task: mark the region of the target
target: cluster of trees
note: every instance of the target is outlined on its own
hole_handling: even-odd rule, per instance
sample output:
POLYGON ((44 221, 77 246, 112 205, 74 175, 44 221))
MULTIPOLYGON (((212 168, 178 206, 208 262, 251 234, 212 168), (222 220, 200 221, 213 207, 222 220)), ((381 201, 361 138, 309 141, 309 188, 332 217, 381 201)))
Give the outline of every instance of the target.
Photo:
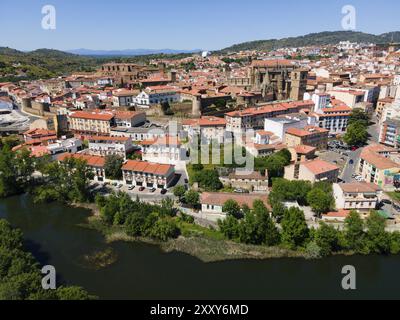
POLYGON ((86 162, 78 159, 69 158, 61 163, 55 161, 51 161, 50 157, 33 158, 28 150, 22 149, 17 152, 13 152, 9 143, 6 142, 0 152, 0 197, 7 197, 25 192, 29 192, 34 195, 35 201, 40 202, 60 201, 61 202, 86 202, 92 200, 92 196, 90 190, 90 181, 93 177, 93 173, 91 169, 87 167, 86 162))
POLYGON ((61 286, 54 290, 44 290, 42 287, 42 275, 37 262, 32 255, 24 250, 23 245, 23 236, 21 231, 17 229, 13 229, 8 222, 4 220, 0 220, 0 300, 85 300, 94 299, 95 297, 91 296, 82 288, 73 286, 69 287, 65 286, 61 286))
POLYGON ((261 200, 256 200, 253 205, 252 209, 246 206, 242 207, 234 200, 228 200, 225 204, 223 210, 228 214, 226 219, 218 222, 221 231, 225 237, 231 240, 235 240, 242 243, 258 245, 276 246, 280 241, 280 235, 276 225, 269 214, 268 210, 261 200))
POLYGON ((174 195, 178 198, 181 203, 186 204, 194 208, 198 207, 199 203, 200 197, 199 193, 193 190, 186 190, 185 186, 181 185, 177 185, 173 190, 174 195))
POLYGON ((283 209, 283 214, 279 228, 276 220, 261 201, 254 202, 252 211, 247 206, 241 207, 233 200, 225 202, 224 209, 228 214, 226 219, 219 222, 220 230, 227 239, 247 244, 273 246, 281 246, 295 250, 304 251, 310 257, 317 258, 330 255, 336 252, 353 252, 363 254, 377 253, 382 254, 398 254, 400 250, 400 232, 389 233, 385 231, 386 221, 374 210, 364 222, 358 213, 354 211, 346 218, 344 230, 339 230, 323 222, 317 230, 308 228, 303 211, 297 208, 283 209))
POLYGON ((324 182, 318 182, 314 184, 308 181, 289 181, 281 178, 273 179, 273 187, 269 197, 271 205, 273 209, 273 214, 276 219, 281 219, 283 215, 283 207, 282 202, 287 201, 296 201, 301 205, 305 206, 309 205, 316 214, 319 215, 326 213, 334 209, 334 202, 332 186, 330 183, 324 182))
POLYGON ((356 108, 352 112, 349 120, 347 129, 346 133, 344 137, 344 141, 350 146, 361 146, 365 144, 368 140, 369 135, 368 132, 368 126, 370 122, 370 116, 361 109, 356 108))
POLYGON ((37 162, 36 166, 42 175, 41 182, 37 185, 33 191, 35 202, 45 202, 58 201, 67 203, 74 202, 87 202, 93 199, 89 188, 91 179, 93 179, 93 171, 87 166, 86 161, 73 158, 67 158, 61 163, 44 158, 43 158, 37 162))
POLYGON ((134 237, 145 236, 162 241, 166 241, 171 238, 177 238, 180 234, 180 230, 176 221, 175 217, 177 213, 173 206, 174 202, 170 199, 164 199, 161 205, 152 205, 147 203, 143 203, 138 200, 133 201, 127 193, 119 193, 105 197, 97 195, 95 200, 98 207, 99 207, 101 216, 104 222, 110 225, 119 226, 123 227, 128 235, 134 237))
POLYGON ((201 164, 195 164, 191 166, 191 175, 190 177, 191 183, 198 183, 200 188, 206 191, 217 191, 223 188, 223 185, 220 180, 217 170, 213 169, 204 169, 204 166, 201 164))
POLYGON ((284 176, 284 168, 291 163, 291 159, 292 157, 290 152, 286 149, 282 149, 282 150, 267 157, 259 157, 254 159, 255 170, 263 172, 268 169, 269 178, 271 182, 273 178, 282 177, 284 176))
POLYGON ((6 143, 0 151, 0 197, 6 197, 18 194, 29 188, 32 181, 31 177, 35 169, 35 165, 33 160, 30 155, 29 151, 25 150, 21 150, 20 152, 13 152, 10 145, 6 143))

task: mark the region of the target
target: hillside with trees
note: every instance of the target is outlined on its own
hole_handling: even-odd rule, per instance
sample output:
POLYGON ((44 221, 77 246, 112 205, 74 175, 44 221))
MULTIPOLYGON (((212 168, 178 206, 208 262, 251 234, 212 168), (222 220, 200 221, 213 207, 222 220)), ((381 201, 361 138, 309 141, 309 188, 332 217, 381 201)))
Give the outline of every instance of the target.
POLYGON ((347 31, 335 31, 331 32, 327 32, 313 33, 302 36, 277 39, 261 40, 246 42, 240 44, 236 44, 220 51, 220 53, 236 52, 238 51, 251 50, 268 51, 288 47, 299 47, 312 46, 331 45, 339 43, 341 41, 346 41, 362 43, 377 43, 400 42, 400 33, 399 31, 376 35, 361 32, 347 31))

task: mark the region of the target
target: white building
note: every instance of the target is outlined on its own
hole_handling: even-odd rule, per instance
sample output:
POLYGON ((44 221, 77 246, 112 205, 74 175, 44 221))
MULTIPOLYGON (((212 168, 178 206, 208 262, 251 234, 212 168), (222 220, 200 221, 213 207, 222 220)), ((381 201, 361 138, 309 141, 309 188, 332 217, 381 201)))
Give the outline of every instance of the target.
POLYGON ((134 104, 139 107, 145 108, 149 108, 150 106, 159 104, 167 102, 170 103, 178 102, 181 99, 175 88, 168 86, 151 86, 153 87, 148 87, 138 95, 134 99, 134 104))
POLYGON ((333 184, 333 191, 336 207, 336 209, 341 210, 341 209, 348 210, 368 211, 376 209, 377 206, 381 199, 382 191, 378 186, 372 183, 359 182, 356 183, 333 184))
POLYGON ((144 161, 154 162, 164 164, 170 164, 182 167, 186 166, 185 165, 185 161, 188 159, 187 150, 181 143, 177 137, 165 136, 164 137, 143 141, 141 142, 144 161))
POLYGON ((192 119, 184 120, 182 123, 183 130, 185 131, 190 139, 192 139, 196 136, 200 136, 203 141, 209 142, 213 140, 218 142, 220 144, 224 142, 225 135, 226 129, 226 119, 222 118, 210 116, 206 116, 199 119, 192 119))
POLYGON ((286 131, 290 128, 302 128, 308 125, 311 120, 309 122, 309 118, 305 116, 295 116, 287 115, 289 116, 284 116, 273 118, 269 118, 265 119, 264 125, 264 129, 266 132, 270 132, 274 135, 278 137, 282 141, 284 141, 286 131))
POLYGON ((117 155, 125 159, 127 154, 132 151, 133 147, 131 138, 127 137, 98 136, 91 136, 87 138, 89 145, 89 152, 91 155, 100 156, 117 155))
POLYGON ((66 152, 71 153, 76 153, 81 150, 82 150, 82 141, 79 139, 73 138, 67 139, 63 138, 65 139, 57 140, 53 143, 47 145, 47 148, 50 154, 53 155, 66 152))

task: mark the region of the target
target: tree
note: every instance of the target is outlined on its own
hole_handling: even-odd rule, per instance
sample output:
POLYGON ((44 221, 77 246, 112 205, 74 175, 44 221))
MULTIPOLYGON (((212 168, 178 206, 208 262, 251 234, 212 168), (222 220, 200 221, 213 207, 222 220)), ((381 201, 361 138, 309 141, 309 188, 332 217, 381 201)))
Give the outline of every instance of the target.
POLYGON ((278 230, 275 225, 271 218, 267 209, 262 201, 256 200, 253 205, 253 210, 247 213, 244 218, 240 223, 239 228, 239 241, 248 244, 259 245, 263 244, 271 246, 278 244, 280 240, 280 236, 278 230))
POLYGON ((282 229, 282 242, 287 245, 291 248, 295 248, 304 245, 307 240, 309 236, 309 230, 306 223, 305 219, 304 212, 297 208, 293 207, 287 210, 286 210, 281 223, 282 229))
POLYGON ((278 223, 281 222, 282 219, 284 215, 286 209, 284 205, 280 202, 277 202, 273 204, 272 216, 278 223))
POLYGON ((307 195, 307 201, 311 207, 314 212, 319 215, 329 212, 333 207, 333 203, 334 201, 333 197, 331 193, 324 192, 322 189, 314 188, 314 189, 310 191, 307 195))
POLYGON ((276 153, 276 156, 281 157, 284 159, 285 159, 285 165, 289 165, 290 164, 292 159, 292 155, 290 151, 287 149, 282 149, 276 153))
POLYGON ((366 127, 368 126, 370 121, 370 117, 366 112, 359 108, 354 108, 356 109, 353 109, 350 115, 350 117, 348 121, 348 125, 350 125, 358 122, 359 123, 360 123, 366 127))
POLYGON ((185 202, 189 205, 193 207, 197 207, 199 203, 200 196, 199 193, 193 190, 188 190, 185 194, 185 202))
POLYGON ((234 216, 230 215, 228 215, 224 220, 220 220, 218 221, 218 225, 222 234, 229 240, 236 239, 239 237, 239 221, 234 216))
POLYGON ((5 145, 0 152, 0 197, 6 197, 20 193, 24 191, 24 189, 28 187, 31 180, 32 173, 34 172, 34 163, 29 151, 27 149, 23 149, 17 152, 13 152, 8 145, 5 145))
POLYGON ((58 288, 57 287, 56 294, 59 300, 93 300, 94 298, 93 296, 89 295, 87 291, 86 292, 83 288, 76 286, 72 286, 68 287, 62 286, 58 288))
POLYGON ((163 217, 165 218, 158 219, 150 229, 148 235, 153 238, 158 240, 165 241, 166 241, 171 238, 176 238, 178 237, 180 233, 180 229, 178 227, 176 223, 172 218, 168 217, 163 217))
POLYGON ((344 137, 344 140, 348 145, 353 146, 357 146, 364 145, 368 140, 368 134, 367 127, 365 126, 360 122, 355 122, 347 127, 347 131, 344 137))
POLYGON ((312 184, 308 181, 290 181, 285 179, 279 178, 274 178, 272 185, 272 191, 270 195, 270 200, 273 205, 277 202, 290 201, 296 201, 302 205, 307 205, 307 196, 308 192, 312 190, 312 184))
POLYGON ((55 291, 51 290, 44 290, 41 285, 42 275, 37 263, 32 254, 23 250, 23 237, 22 232, 18 229, 13 229, 9 223, 5 220, 0 219, 0 300, 50 300, 66 299, 83 300, 89 298, 94 298, 87 293, 84 289, 75 287, 61 287, 55 291))
POLYGON ((200 171, 196 171, 194 176, 193 178, 193 182, 198 182, 200 187, 207 191, 215 191, 220 190, 223 186, 220 180, 219 179, 219 175, 217 171, 215 170, 204 170, 200 171))
POLYGON ((145 221, 145 217, 144 216, 137 212, 132 212, 127 218, 125 222, 126 231, 128 235, 133 237, 137 237, 142 235, 143 227, 145 221))
POLYGON ((177 185, 179 186, 174 187, 173 192, 174 196, 178 197, 180 201, 181 201, 184 196, 186 192, 186 190, 185 186, 181 185, 177 185))
POLYGON ((235 200, 231 199, 228 199, 223 206, 223 212, 227 214, 228 216, 232 216, 236 218, 236 219, 240 219, 243 218, 243 214, 241 210, 240 206, 235 200))
POLYGON ((122 171, 121 169, 124 162, 123 158, 117 155, 107 155, 105 159, 105 167, 104 165, 105 170, 105 174, 107 178, 114 180, 120 180, 122 177, 122 171))
POLYGON ((334 227, 327 225, 328 224, 322 222, 320 225, 319 229, 316 230, 314 235, 315 243, 319 246, 321 250, 320 252, 322 256, 327 256, 336 251, 340 249, 339 242, 339 231, 334 228, 334 227))
POLYGON ((382 253, 386 254, 390 252, 391 241, 389 233, 385 231, 386 223, 385 219, 379 215, 375 210, 371 211, 369 216, 366 220, 367 233, 366 234, 366 247, 369 252, 376 253, 382 253))
POLYGON ((262 239, 262 243, 268 246, 274 246, 280 242, 280 235, 278 230, 270 215, 270 214, 264 203, 260 200, 256 200, 253 204, 253 210, 256 216, 256 220, 258 224, 259 232, 261 236, 259 237, 262 239))
POLYGON ((284 168, 287 162, 285 158, 281 156, 271 156, 266 159, 265 165, 268 172, 268 175, 270 179, 277 177, 283 177, 284 173, 284 168))
POLYGON ((348 248, 357 252, 362 252, 364 247, 364 241, 365 237, 364 228, 364 224, 358 212, 356 211, 351 211, 347 218, 345 220, 345 237, 346 245, 348 248))

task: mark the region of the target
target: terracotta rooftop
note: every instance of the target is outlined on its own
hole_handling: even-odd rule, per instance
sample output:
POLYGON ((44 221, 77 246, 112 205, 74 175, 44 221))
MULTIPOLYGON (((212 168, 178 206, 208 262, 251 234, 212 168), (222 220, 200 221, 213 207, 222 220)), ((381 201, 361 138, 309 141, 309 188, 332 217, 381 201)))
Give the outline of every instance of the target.
POLYGON ((167 175, 170 170, 174 168, 174 166, 165 164, 152 163, 143 161, 131 160, 129 160, 123 165, 122 170, 138 172, 140 172, 157 175, 163 176, 167 175))
POLYGON ((103 112, 91 111, 93 112, 87 111, 75 111, 77 112, 73 112, 70 116, 71 118, 88 119, 106 121, 110 121, 114 116, 112 113, 108 112, 103 112))
POLYGON ((75 154, 65 153, 60 155, 57 159, 60 161, 64 161, 69 158, 79 159, 85 161, 86 161, 87 165, 93 167, 100 167, 100 168, 104 167, 105 163, 105 158, 100 156, 94 156, 82 154, 75 154))
POLYGON ((351 193, 374 193, 381 190, 378 186, 372 183, 361 182, 358 182, 354 183, 347 183, 339 184, 339 187, 344 191, 342 192, 351 193))
POLYGON ((340 169, 337 166, 325 161, 320 159, 304 162, 302 162, 302 165, 306 167, 309 170, 315 175, 317 175, 328 172, 340 169))
POLYGON ((268 201, 268 195, 243 194, 229 193, 217 193, 205 192, 201 194, 201 203, 203 204, 218 205, 222 206, 229 200, 235 200, 240 206, 247 205, 251 209, 255 200, 260 200, 270 209, 268 201))

